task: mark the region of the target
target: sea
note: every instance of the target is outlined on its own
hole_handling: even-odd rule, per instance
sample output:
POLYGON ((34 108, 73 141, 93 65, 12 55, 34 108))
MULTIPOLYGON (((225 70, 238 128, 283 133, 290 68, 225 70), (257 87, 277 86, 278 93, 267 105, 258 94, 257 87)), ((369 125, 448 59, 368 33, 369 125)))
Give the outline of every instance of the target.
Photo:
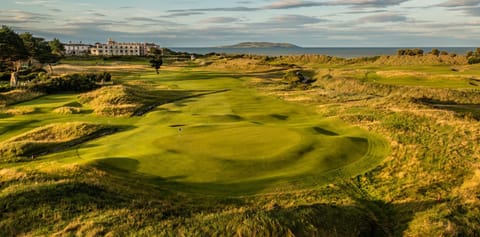
MULTIPOLYGON (((366 48, 348 48, 344 47, 340 48, 305 48, 301 47, 289 48, 236 48, 210 47, 189 47, 185 48, 170 48, 173 50, 179 52, 183 52, 199 54, 217 53, 234 54, 248 54, 255 55, 274 56, 299 55, 312 54, 333 56, 345 58, 368 57, 386 55, 396 55, 398 49, 415 48, 422 48, 425 53, 429 52, 434 48, 422 47, 394 47, 382 48, 376 47, 366 48)), ((464 55, 469 51, 474 51, 476 47, 436 47, 441 51, 446 51, 449 53, 454 53, 460 55, 464 55)))

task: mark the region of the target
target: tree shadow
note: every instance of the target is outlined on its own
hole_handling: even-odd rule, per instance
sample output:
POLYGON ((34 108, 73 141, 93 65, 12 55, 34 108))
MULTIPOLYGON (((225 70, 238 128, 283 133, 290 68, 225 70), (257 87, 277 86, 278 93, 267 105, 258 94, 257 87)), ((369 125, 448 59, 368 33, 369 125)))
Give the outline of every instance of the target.
POLYGON ((17 130, 23 128, 24 128, 28 125, 35 123, 40 122, 40 120, 23 120, 25 121, 14 122, 16 123, 11 123, 11 124, 0 127, 0 135, 1 135, 8 132, 13 130, 17 130))
MULTIPOLYGON (((235 224, 238 228, 246 223, 252 224, 254 233, 268 233, 268 229, 282 227, 295 236, 402 236, 417 212, 426 210, 440 203, 433 201, 425 202, 389 203, 362 197, 354 187, 347 187, 355 190, 340 190, 354 197, 355 202, 351 204, 322 203, 282 206, 275 204, 265 209, 256 207, 244 212, 226 214, 225 210, 244 207, 251 204, 245 196, 235 197, 219 196, 209 192, 188 193, 179 186, 183 186, 194 192, 200 191, 195 189, 208 189, 207 184, 196 186, 183 182, 186 176, 156 177, 138 173, 139 161, 128 157, 110 157, 93 161, 86 166, 85 170, 102 170, 108 174, 96 178, 97 182, 91 182, 92 177, 77 177, 61 182, 53 182, 60 177, 35 177, 32 181, 42 180, 30 188, 22 189, 0 197, 0 234, 7 236, 14 236, 44 228, 49 225, 54 231, 58 226, 52 226, 52 221, 64 223, 63 226, 76 220, 88 218, 97 215, 112 215, 112 211, 118 215, 114 219, 115 223, 106 223, 100 235, 105 235, 110 229, 126 223, 137 215, 144 215, 135 227, 140 229, 168 219, 173 221, 184 220, 206 213, 222 213, 220 218, 233 218, 233 222, 218 222, 213 225, 235 224), (240 219, 231 216, 242 215, 240 219), (235 222, 242 219, 248 222, 235 222)), ((198 227, 207 223, 209 219, 196 219, 198 227)), ((208 228, 204 228, 202 233, 209 236, 208 228)), ((180 226, 189 222, 177 222, 176 226, 180 226)), ((0 187, 6 188, 15 183, 0 187)), ((230 235, 228 231, 223 235, 230 235)))

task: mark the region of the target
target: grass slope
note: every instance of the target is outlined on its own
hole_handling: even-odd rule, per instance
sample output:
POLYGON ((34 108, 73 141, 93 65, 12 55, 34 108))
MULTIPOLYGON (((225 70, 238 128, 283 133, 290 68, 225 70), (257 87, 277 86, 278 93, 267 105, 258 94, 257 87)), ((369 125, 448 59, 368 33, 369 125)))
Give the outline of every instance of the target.
POLYGON ((2 157, 1 161, 16 161, 33 159, 37 156, 67 148, 92 139, 98 137, 115 132, 114 128, 97 124, 92 124, 77 122, 69 123, 53 124, 41 127, 9 139, 0 143, 0 157, 2 157))
MULTIPOLYGON (((236 59, 231 66, 222 58, 214 67, 167 67, 159 76, 136 67, 133 73, 127 66, 115 67, 123 85, 148 85, 146 97, 138 96, 140 102, 152 95, 160 96, 165 89, 180 93, 197 90, 215 92, 211 94, 186 98, 160 105, 142 116, 124 117, 110 117, 94 114, 96 103, 84 104, 75 94, 51 95, 15 105, 15 109, 32 112, 17 115, 5 114, 0 116, 0 140, 4 141, 44 125, 74 121, 129 127, 119 133, 92 141, 24 163, 0 164, 0 232, 4 235, 35 235, 193 236, 433 236, 478 235, 479 220, 478 121, 444 110, 439 110, 417 102, 426 95, 433 97, 428 101, 470 104, 479 103, 478 92, 459 84, 436 88, 422 87, 413 81, 408 86, 380 83, 365 77, 365 71, 408 70, 403 66, 381 66, 362 63, 353 65, 331 65, 329 70, 318 64, 306 69, 317 71, 318 82, 307 90, 294 90, 280 80, 279 63, 269 69, 266 62, 257 67, 258 60, 236 59), (57 114, 56 109, 65 107, 80 108, 80 114, 57 114), (247 69, 248 73, 238 73, 239 67, 247 69), (249 86, 262 89, 260 94, 249 86), (381 134, 383 138, 366 130, 381 134)), ((413 73, 423 72, 449 80, 451 71, 449 65, 412 67, 413 73)), ((459 74, 474 76, 478 74, 475 67, 469 67, 459 74)), ((147 104, 163 101, 154 98, 147 104)))

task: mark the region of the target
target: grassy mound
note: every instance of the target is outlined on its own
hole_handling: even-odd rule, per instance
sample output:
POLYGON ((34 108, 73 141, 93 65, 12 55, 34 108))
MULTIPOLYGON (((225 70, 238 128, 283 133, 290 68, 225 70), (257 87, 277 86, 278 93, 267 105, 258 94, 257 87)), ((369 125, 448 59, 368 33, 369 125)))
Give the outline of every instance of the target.
POLYGON ((33 107, 23 107, 19 108, 10 108, 6 109, 3 111, 5 114, 14 115, 22 115, 34 113, 37 110, 33 107))
POLYGON ((0 108, 3 107, 25 101, 31 100, 38 97, 43 95, 43 93, 39 92, 33 92, 26 90, 18 89, 20 90, 13 90, 8 92, 2 93, 0 93, 0 108))
POLYGON ((77 107, 67 106, 62 106, 64 107, 60 107, 52 111, 55 113, 60 114, 77 114, 81 112, 81 109, 77 107))
POLYGON ((88 103, 93 109, 96 114, 105 116, 120 117, 125 117, 144 114, 146 112, 159 105, 181 99, 190 97, 196 93, 190 91, 168 90, 161 90, 141 85, 126 85, 119 85, 104 87, 95 91, 81 95, 80 99, 82 103, 88 103))
POLYGON ((34 158, 35 156, 59 150, 91 139, 100 136, 114 132, 113 128, 98 124, 91 124, 79 122, 72 122, 74 123, 53 124, 38 128, 0 143, 0 154, 1 160, 9 162, 11 161, 26 160, 29 158, 34 158))

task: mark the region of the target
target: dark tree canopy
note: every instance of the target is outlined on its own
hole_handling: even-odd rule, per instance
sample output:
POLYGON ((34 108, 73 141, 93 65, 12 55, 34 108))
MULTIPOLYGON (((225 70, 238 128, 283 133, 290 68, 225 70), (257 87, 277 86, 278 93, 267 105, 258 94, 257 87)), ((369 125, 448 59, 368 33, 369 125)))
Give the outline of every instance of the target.
POLYGON ((6 26, 2 26, 0 30, 0 60, 7 64, 14 65, 17 61, 26 59, 30 56, 28 51, 23 42, 22 38, 12 30, 6 26))
POLYGON ((397 50, 397 55, 400 56, 423 56, 424 52, 423 49, 417 48, 413 49, 401 49, 397 50))
POLYGON ((52 50, 48 42, 46 41, 42 38, 35 37, 31 34, 27 32, 25 33, 20 34, 20 37, 23 41, 25 46, 31 57, 32 58, 37 60, 42 64, 50 63, 58 61, 58 57, 52 53, 52 50))
POLYGON ((151 48, 149 53, 151 58, 150 63, 152 68, 153 67, 155 69, 157 74, 159 74, 159 70, 163 63, 163 58, 162 60, 163 54, 163 53, 161 49, 155 48, 151 48))
POLYGON ((6 26, 2 26, 0 33, 0 60, 3 65, 8 65, 12 66, 12 72, 19 70, 22 61, 28 60, 30 66, 33 60, 35 60, 42 65, 47 64, 49 65, 52 70, 51 64, 59 61, 63 53, 64 47, 57 38, 50 42, 44 40, 43 38, 35 37, 29 32, 18 34, 6 26))
POLYGON ((63 44, 62 44, 58 38, 54 38, 53 40, 49 42, 49 45, 51 49, 52 54, 56 55, 61 57, 64 56, 65 48, 63 44))
POLYGON ((440 55, 440 51, 438 49, 434 48, 435 49, 432 49, 430 53, 433 55, 438 56, 440 55))

